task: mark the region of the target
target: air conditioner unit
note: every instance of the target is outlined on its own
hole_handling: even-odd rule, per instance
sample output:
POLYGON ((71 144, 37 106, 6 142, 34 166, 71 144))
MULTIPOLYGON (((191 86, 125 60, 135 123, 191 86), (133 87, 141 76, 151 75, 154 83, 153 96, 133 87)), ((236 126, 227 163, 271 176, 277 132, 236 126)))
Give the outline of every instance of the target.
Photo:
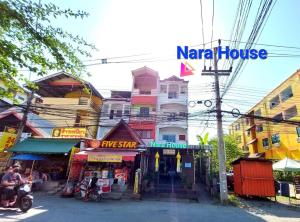
POLYGON ((267 146, 263 146, 263 148, 267 150, 268 149, 271 147, 267 146))
POLYGON ((280 143, 275 143, 273 144, 275 147, 279 147, 280 145, 280 143))

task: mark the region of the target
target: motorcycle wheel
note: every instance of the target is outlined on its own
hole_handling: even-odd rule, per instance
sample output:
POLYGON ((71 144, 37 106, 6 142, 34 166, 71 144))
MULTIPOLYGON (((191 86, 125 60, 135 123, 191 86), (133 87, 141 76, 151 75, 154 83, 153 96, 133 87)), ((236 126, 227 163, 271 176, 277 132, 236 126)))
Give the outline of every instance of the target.
POLYGON ((32 206, 32 199, 29 199, 31 198, 24 196, 26 197, 22 197, 20 201, 20 210, 23 212, 27 212, 32 206))

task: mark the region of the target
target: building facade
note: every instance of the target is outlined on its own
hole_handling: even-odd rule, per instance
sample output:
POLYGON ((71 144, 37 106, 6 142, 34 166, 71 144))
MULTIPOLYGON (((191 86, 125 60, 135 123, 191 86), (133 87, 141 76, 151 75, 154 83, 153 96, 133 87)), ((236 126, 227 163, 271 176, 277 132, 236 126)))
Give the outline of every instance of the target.
POLYGON ((113 127, 119 123, 121 119, 128 123, 129 121, 131 102, 130 103, 131 95, 131 91, 111 91, 111 96, 112 97, 103 99, 103 105, 101 111, 100 124, 101 124, 98 129, 97 139, 102 139, 113 127))
POLYGON ((102 105, 102 100, 103 98, 99 92, 94 88, 92 84, 83 80, 79 80, 67 73, 63 72, 59 72, 34 81, 38 88, 37 93, 41 96, 40 100, 34 102, 32 105, 33 111, 43 118, 52 122, 57 128, 70 128, 74 127, 79 128, 85 128, 87 132, 85 137, 92 138, 96 138, 99 122, 100 113, 102 105))
POLYGON ((263 154, 266 159, 272 159, 279 160, 286 157, 297 160, 300 160, 300 127, 295 123, 300 120, 300 70, 297 71, 267 95, 263 99, 247 112, 251 116, 246 118, 240 118, 230 125, 229 129, 230 133, 235 136, 240 148, 241 148, 248 152, 252 155, 263 154), (257 118, 255 118, 256 116, 272 118, 272 121, 268 121, 257 118), (295 121, 294 125, 281 122, 283 120, 288 120, 295 121))

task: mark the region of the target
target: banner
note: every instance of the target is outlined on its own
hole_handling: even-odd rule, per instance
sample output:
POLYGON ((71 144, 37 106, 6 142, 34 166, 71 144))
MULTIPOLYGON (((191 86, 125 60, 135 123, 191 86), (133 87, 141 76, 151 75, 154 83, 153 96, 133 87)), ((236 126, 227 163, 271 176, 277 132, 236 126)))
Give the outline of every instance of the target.
POLYGON ((88 155, 88 162, 122 162, 122 156, 118 155, 88 155))
POLYGON ((17 135, 13 133, 5 132, 3 132, 1 137, 0 140, 0 152, 3 152, 4 148, 5 149, 11 148, 14 145, 15 141, 17 135))
POLYGON ((52 131, 52 137, 55 138, 85 138, 86 136, 86 132, 87 132, 86 128, 54 128, 52 131))

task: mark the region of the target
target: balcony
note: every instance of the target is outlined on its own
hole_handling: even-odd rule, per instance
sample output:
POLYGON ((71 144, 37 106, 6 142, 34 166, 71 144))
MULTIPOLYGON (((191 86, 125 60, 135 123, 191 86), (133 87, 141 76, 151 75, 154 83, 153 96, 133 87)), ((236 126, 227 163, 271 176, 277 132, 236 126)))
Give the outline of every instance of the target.
POLYGON ((100 106, 95 103, 90 99, 85 97, 77 98, 67 98, 47 97, 43 97, 43 102, 38 104, 39 107, 47 108, 60 109, 79 110, 84 110, 92 112, 100 112, 101 109, 100 106))

